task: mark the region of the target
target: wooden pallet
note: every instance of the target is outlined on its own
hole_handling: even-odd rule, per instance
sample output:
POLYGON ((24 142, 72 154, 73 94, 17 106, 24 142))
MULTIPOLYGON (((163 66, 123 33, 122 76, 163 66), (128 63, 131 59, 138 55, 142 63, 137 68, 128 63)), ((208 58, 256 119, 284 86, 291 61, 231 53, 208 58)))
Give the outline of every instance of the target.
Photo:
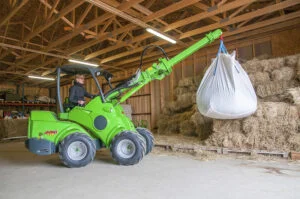
MULTIPOLYGON (((164 148, 166 150, 177 151, 190 153, 194 153, 200 150, 205 151, 215 152, 219 154, 236 154, 249 155, 253 155, 257 154, 269 156, 276 156, 284 158, 288 158, 289 156, 289 152, 276 151, 256 150, 250 150, 234 149, 230 149, 222 147, 217 147, 197 146, 178 146, 167 144, 155 144, 155 148, 156 147, 164 148)), ((297 153, 297 156, 295 153, 294 157, 298 157, 300 160, 300 153, 297 153)))
POLYGON ((300 152, 291 152, 290 155, 291 155, 291 159, 294 160, 300 160, 300 152))

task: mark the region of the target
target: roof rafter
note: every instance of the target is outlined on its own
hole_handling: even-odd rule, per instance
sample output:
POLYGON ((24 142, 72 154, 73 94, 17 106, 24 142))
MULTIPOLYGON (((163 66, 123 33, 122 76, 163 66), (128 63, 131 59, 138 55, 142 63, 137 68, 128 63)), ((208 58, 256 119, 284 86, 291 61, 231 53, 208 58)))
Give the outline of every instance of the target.
POLYGON ((29 0, 23 0, 21 1, 22 2, 18 1, 19 3, 20 4, 16 5, 15 6, 9 13, 8 11, 8 15, 7 15, 2 19, 0 21, 0 27, 4 25, 19 11, 29 0))
MULTIPOLYGON (((24 38, 24 41, 28 41, 34 37, 38 34, 51 26, 56 22, 59 20, 74 9, 79 6, 83 4, 84 2, 80 0, 73 0, 75 1, 71 1, 73 2, 61 10, 58 14, 58 16, 52 16, 50 20, 46 22, 42 25, 38 27, 29 34, 24 38)), ((40 0, 42 1, 44 0, 40 0)))

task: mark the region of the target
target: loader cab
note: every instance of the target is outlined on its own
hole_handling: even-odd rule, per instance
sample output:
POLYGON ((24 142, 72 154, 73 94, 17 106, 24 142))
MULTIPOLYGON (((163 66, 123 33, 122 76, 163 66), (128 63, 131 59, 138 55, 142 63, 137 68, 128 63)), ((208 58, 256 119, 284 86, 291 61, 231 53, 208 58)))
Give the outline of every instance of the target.
POLYGON ((107 98, 113 93, 118 93, 117 97, 116 98, 120 97, 123 93, 122 94, 122 89, 131 88, 137 86, 136 80, 140 77, 141 73, 141 70, 137 70, 135 74, 120 83, 113 88, 111 81, 113 75, 107 71, 98 67, 94 67, 85 65, 77 64, 68 64, 57 68, 56 72, 57 78, 56 77, 57 85, 57 102, 59 106, 60 112, 60 113, 64 113, 70 111, 74 106, 73 104, 73 106, 69 103, 68 102, 68 98, 67 98, 63 100, 61 98, 60 92, 61 80, 73 77, 78 73, 87 75, 92 77, 94 80, 99 91, 98 96, 99 94, 101 101, 102 99, 102 103, 105 103, 107 98), (103 92, 97 78, 98 76, 102 76, 107 82, 110 88, 109 92, 103 93, 103 92))
POLYGON ((68 64, 57 68, 56 72, 57 78, 56 77, 57 89, 57 102, 59 106, 60 113, 63 113, 73 108, 68 102, 68 98, 64 99, 64 101, 61 97, 60 92, 61 81, 73 77, 78 73, 90 76, 94 79, 96 85, 99 91, 98 95, 99 95, 102 102, 106 102, 105 101, 104 95, 98 80, 96 76, 102 76, 107 73, 107 72, 98 67, 93 67, 84 65, 76 64, 68 64))

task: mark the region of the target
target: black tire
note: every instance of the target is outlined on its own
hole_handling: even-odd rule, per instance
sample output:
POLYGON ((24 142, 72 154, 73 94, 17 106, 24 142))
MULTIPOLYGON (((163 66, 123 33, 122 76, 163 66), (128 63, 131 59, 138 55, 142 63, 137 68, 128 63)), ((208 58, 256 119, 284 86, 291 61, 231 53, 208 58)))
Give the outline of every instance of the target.
POLYGON ((154 143, 154 138, 152 134, 148 129, 140 127, 137 127, 136 129, 141 136, 143 136, 143 137, 146 141, 146 151, 145 153, 146 155, 152 151, 154 143))
POLYGON ((75 133, 70 135, 63 139, 61 143, 59 145, 59 156, 64 165, 65 165, 70 168, 87 166, 86 165, 93 161, 96 152, 96 148, 95 144, 90 137, 85 134, 81 133, 75 133), (74 147, 76 148, 74 151, 74 147))
POLYGON ((123 165, 132 165, 136 164, 141 161, 145 153, 145 148, 146 144, 144 140, 139 137, 138 134, 130 131, 124 131, 115 136, 112 141, 111 144, 110 148, 112 157, 118 164, 123 165))

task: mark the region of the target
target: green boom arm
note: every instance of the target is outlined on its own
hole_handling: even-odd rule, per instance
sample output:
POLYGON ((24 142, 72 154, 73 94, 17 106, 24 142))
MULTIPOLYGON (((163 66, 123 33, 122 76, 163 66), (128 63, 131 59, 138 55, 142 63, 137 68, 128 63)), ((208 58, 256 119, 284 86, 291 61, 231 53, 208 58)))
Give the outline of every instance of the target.
MULTIPOLYGON (((218 29, 214 31, 209 33, 202 39, 177 55, 169 60, 162 58, 159 59, 159 64, 155 63, 150 67, 143 72, 142 72, 140 76, 140 77, 131 85, 136 84, 136 86, 132 88, 125 88, 120 92, 126 92, 121 98, 119 102, 121 103, 125 101, 136 92, 145 85, 151 81, 156 79, 159 80, 163 79, 165 76, 169 75, 172 71, 172 67, 186 58, 205 46, 211 43, 216 39, 217 39, 221 36, 222 32, 220 29, 218 29)), ((109 101, 115 98, 115 97, 119 95, 119 92, 114 92, 105 98, 109 101)))

